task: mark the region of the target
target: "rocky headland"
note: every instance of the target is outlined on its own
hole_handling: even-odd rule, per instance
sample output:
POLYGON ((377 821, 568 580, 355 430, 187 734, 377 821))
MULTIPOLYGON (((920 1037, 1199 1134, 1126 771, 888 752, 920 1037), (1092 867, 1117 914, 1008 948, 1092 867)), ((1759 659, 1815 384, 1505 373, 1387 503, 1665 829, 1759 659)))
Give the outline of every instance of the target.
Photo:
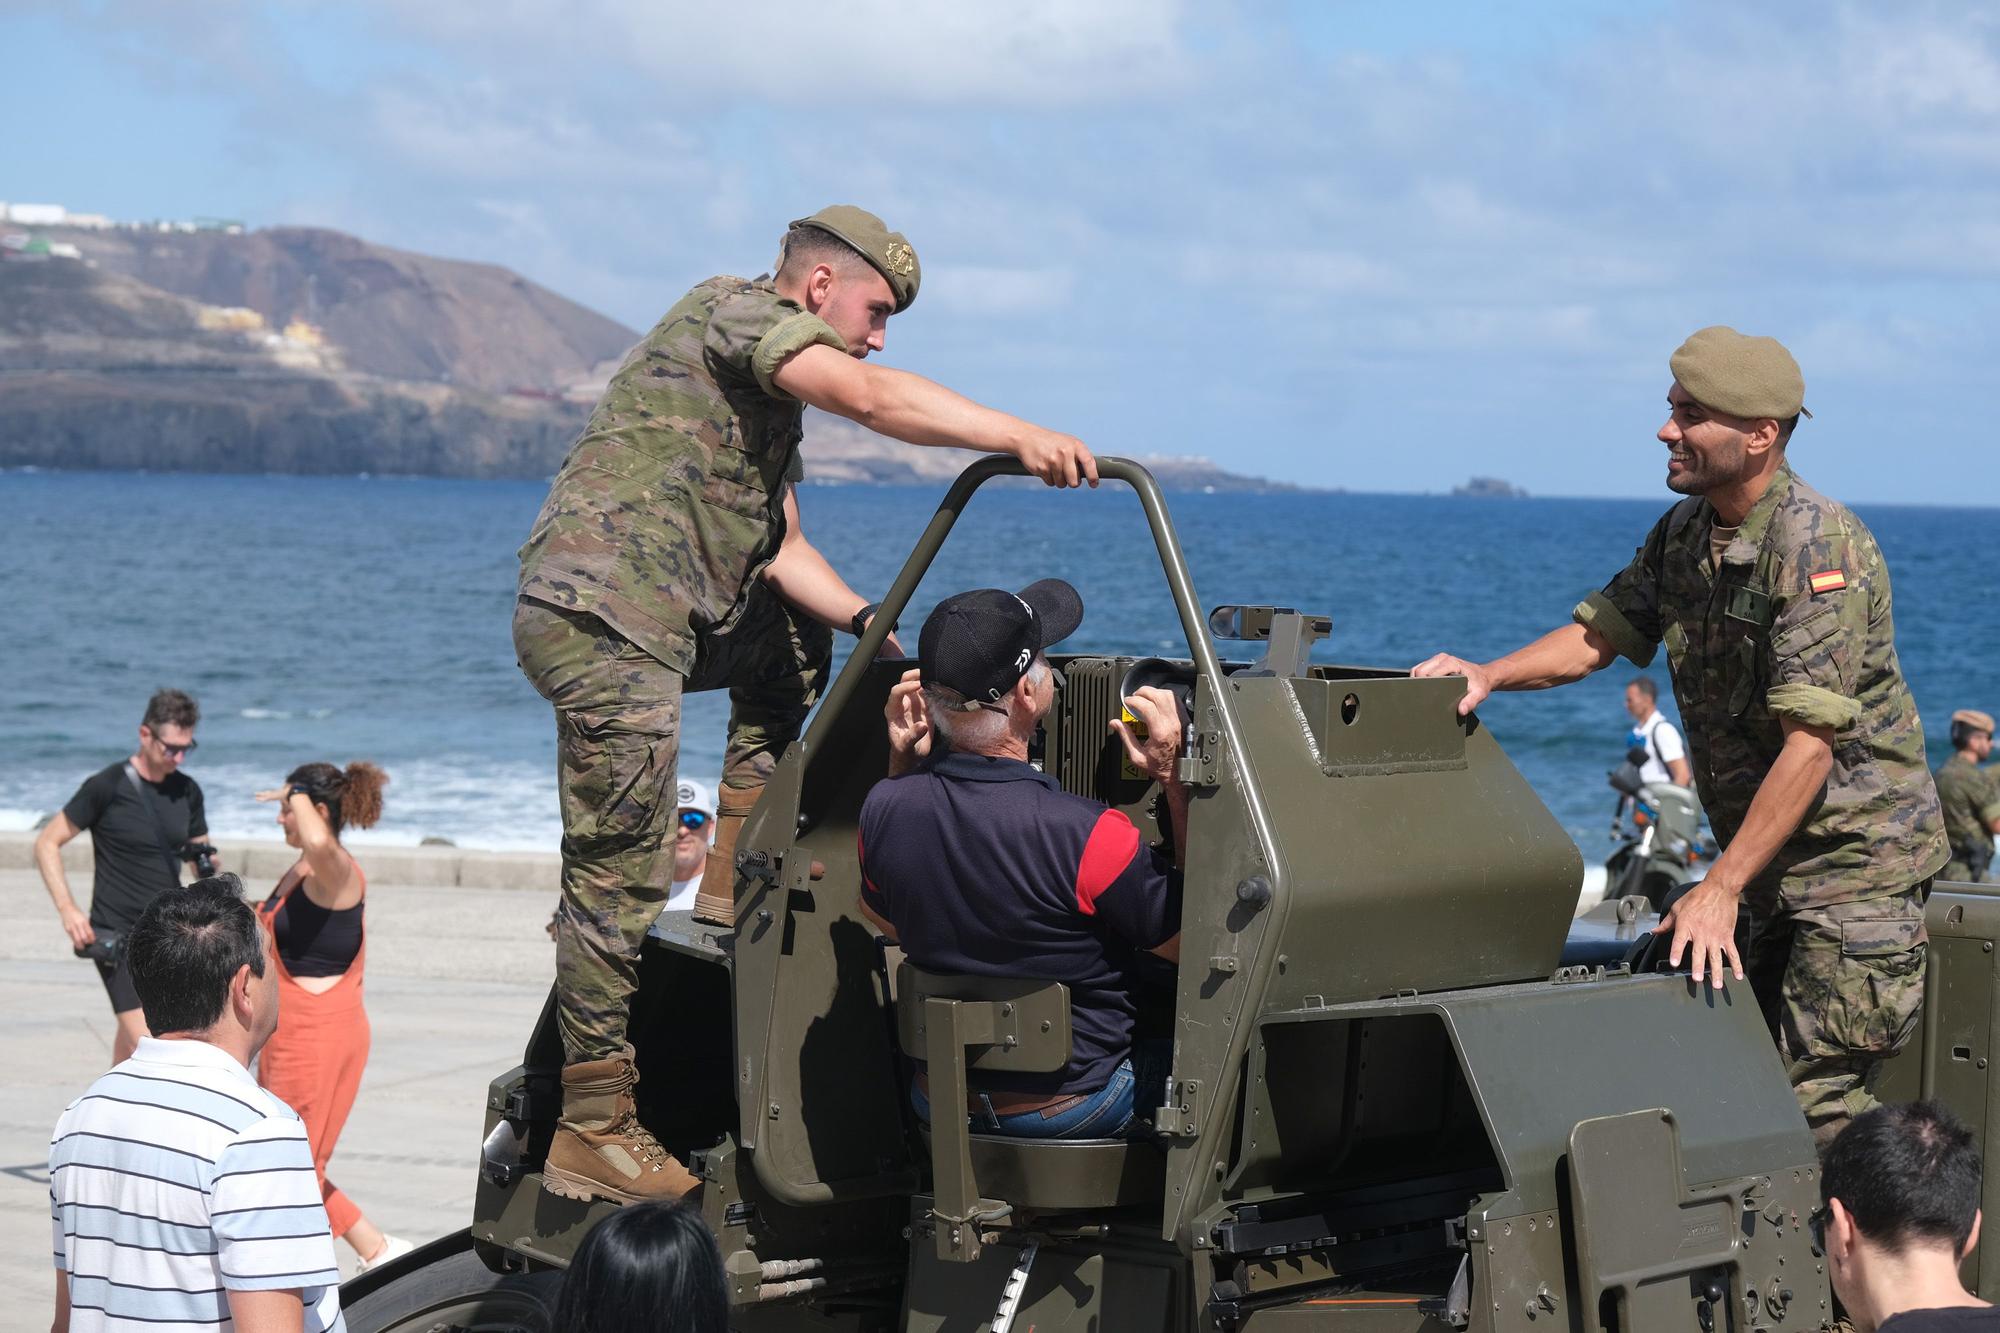
MULTIPOLYGON (((498 478, 546 477, 555 470, 604 382, 639 334, 500 267, 411 254, 324 229, 286 227, 243 232, 43 228, 55 245, 0 251, 0 467, 332 474, 376 473, 498 478)), ((931 484, 954 476, 972 456, 955 450, 912 449, 837 418, 809 412, 804 450, 808 482, 830 484, 931 484)), ((1145 460, 1170 489, 1253 491, 1294 489, 1227 471, 1204 459, 1162 455, 1145 460)))

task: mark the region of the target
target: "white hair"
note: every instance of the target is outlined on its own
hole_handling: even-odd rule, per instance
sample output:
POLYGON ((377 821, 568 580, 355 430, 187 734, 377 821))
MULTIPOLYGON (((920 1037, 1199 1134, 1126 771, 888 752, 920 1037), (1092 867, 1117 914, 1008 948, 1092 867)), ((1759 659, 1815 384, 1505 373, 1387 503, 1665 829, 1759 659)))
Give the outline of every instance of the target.
MULTIPOLYGON (((958 692, 942 685, 928 684, 924 688, 924 696, 931 727, 952 749, 964 752, 977 752, 994 743, 1006 732, 1009 722, 1008 714, 969 701, 958 692)), ((1045 656, 1038 652, 1023 677, 1038 688, 1052 670, 1045 656)))

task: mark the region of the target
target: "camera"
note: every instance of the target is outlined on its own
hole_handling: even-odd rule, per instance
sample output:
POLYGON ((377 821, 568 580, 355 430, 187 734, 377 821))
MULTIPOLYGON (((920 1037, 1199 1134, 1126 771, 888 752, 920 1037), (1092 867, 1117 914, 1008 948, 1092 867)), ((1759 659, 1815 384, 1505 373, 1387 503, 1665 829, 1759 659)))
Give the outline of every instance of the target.
POLYGON ((187 841, 178 849, 181 860, 193 862, 200 877, 211 877, 217 873, 216 848, 205 842, 187 841))
POLYGON ((95 939, 89 944, 72 947, 75 957, 88 959, 108 966, 115 966, 118 962, 123 949, 124 940, 120 933, 101 927, 94 927, 95 939))

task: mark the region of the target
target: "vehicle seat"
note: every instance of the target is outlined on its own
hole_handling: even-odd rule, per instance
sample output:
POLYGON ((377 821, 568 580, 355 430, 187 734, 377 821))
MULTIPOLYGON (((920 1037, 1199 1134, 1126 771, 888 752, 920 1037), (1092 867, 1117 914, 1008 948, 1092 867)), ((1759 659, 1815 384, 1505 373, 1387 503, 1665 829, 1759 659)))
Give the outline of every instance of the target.
POLYGON ((969 1071, 1053 1072, 1069 1061, 1072 1038, 1068 988, 1060 983, 1024 979, 930 974, 903 960, 897 967, 895 994, 899 1041, 905 1054, 926 1061, 934 1118, 924 1137, 931 1153, 933 1206, 939 1258, 967 1261, 977 1258, 980 1222, 996 1220, 1011 1210, 1064 1211, 1156 1203, 1164 1193, 1164 1155, 1154 1143, 1124 1139, 1040 1140, 972 1133, 965 1114, 943 1114, 940 1108, 966 1106, 969 1071))

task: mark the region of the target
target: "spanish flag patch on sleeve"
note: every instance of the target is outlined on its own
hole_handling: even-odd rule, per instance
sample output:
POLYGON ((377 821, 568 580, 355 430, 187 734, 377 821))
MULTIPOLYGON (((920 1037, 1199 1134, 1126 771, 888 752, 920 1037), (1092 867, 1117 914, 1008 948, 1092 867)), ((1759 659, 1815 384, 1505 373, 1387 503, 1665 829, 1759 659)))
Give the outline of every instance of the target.
POLYGON ((1843 571, 1837 569, 1819 572, 1810 576, 1809 583, 1811 590, 1816 594, 1843 590, 1847 585, 1843 571))

